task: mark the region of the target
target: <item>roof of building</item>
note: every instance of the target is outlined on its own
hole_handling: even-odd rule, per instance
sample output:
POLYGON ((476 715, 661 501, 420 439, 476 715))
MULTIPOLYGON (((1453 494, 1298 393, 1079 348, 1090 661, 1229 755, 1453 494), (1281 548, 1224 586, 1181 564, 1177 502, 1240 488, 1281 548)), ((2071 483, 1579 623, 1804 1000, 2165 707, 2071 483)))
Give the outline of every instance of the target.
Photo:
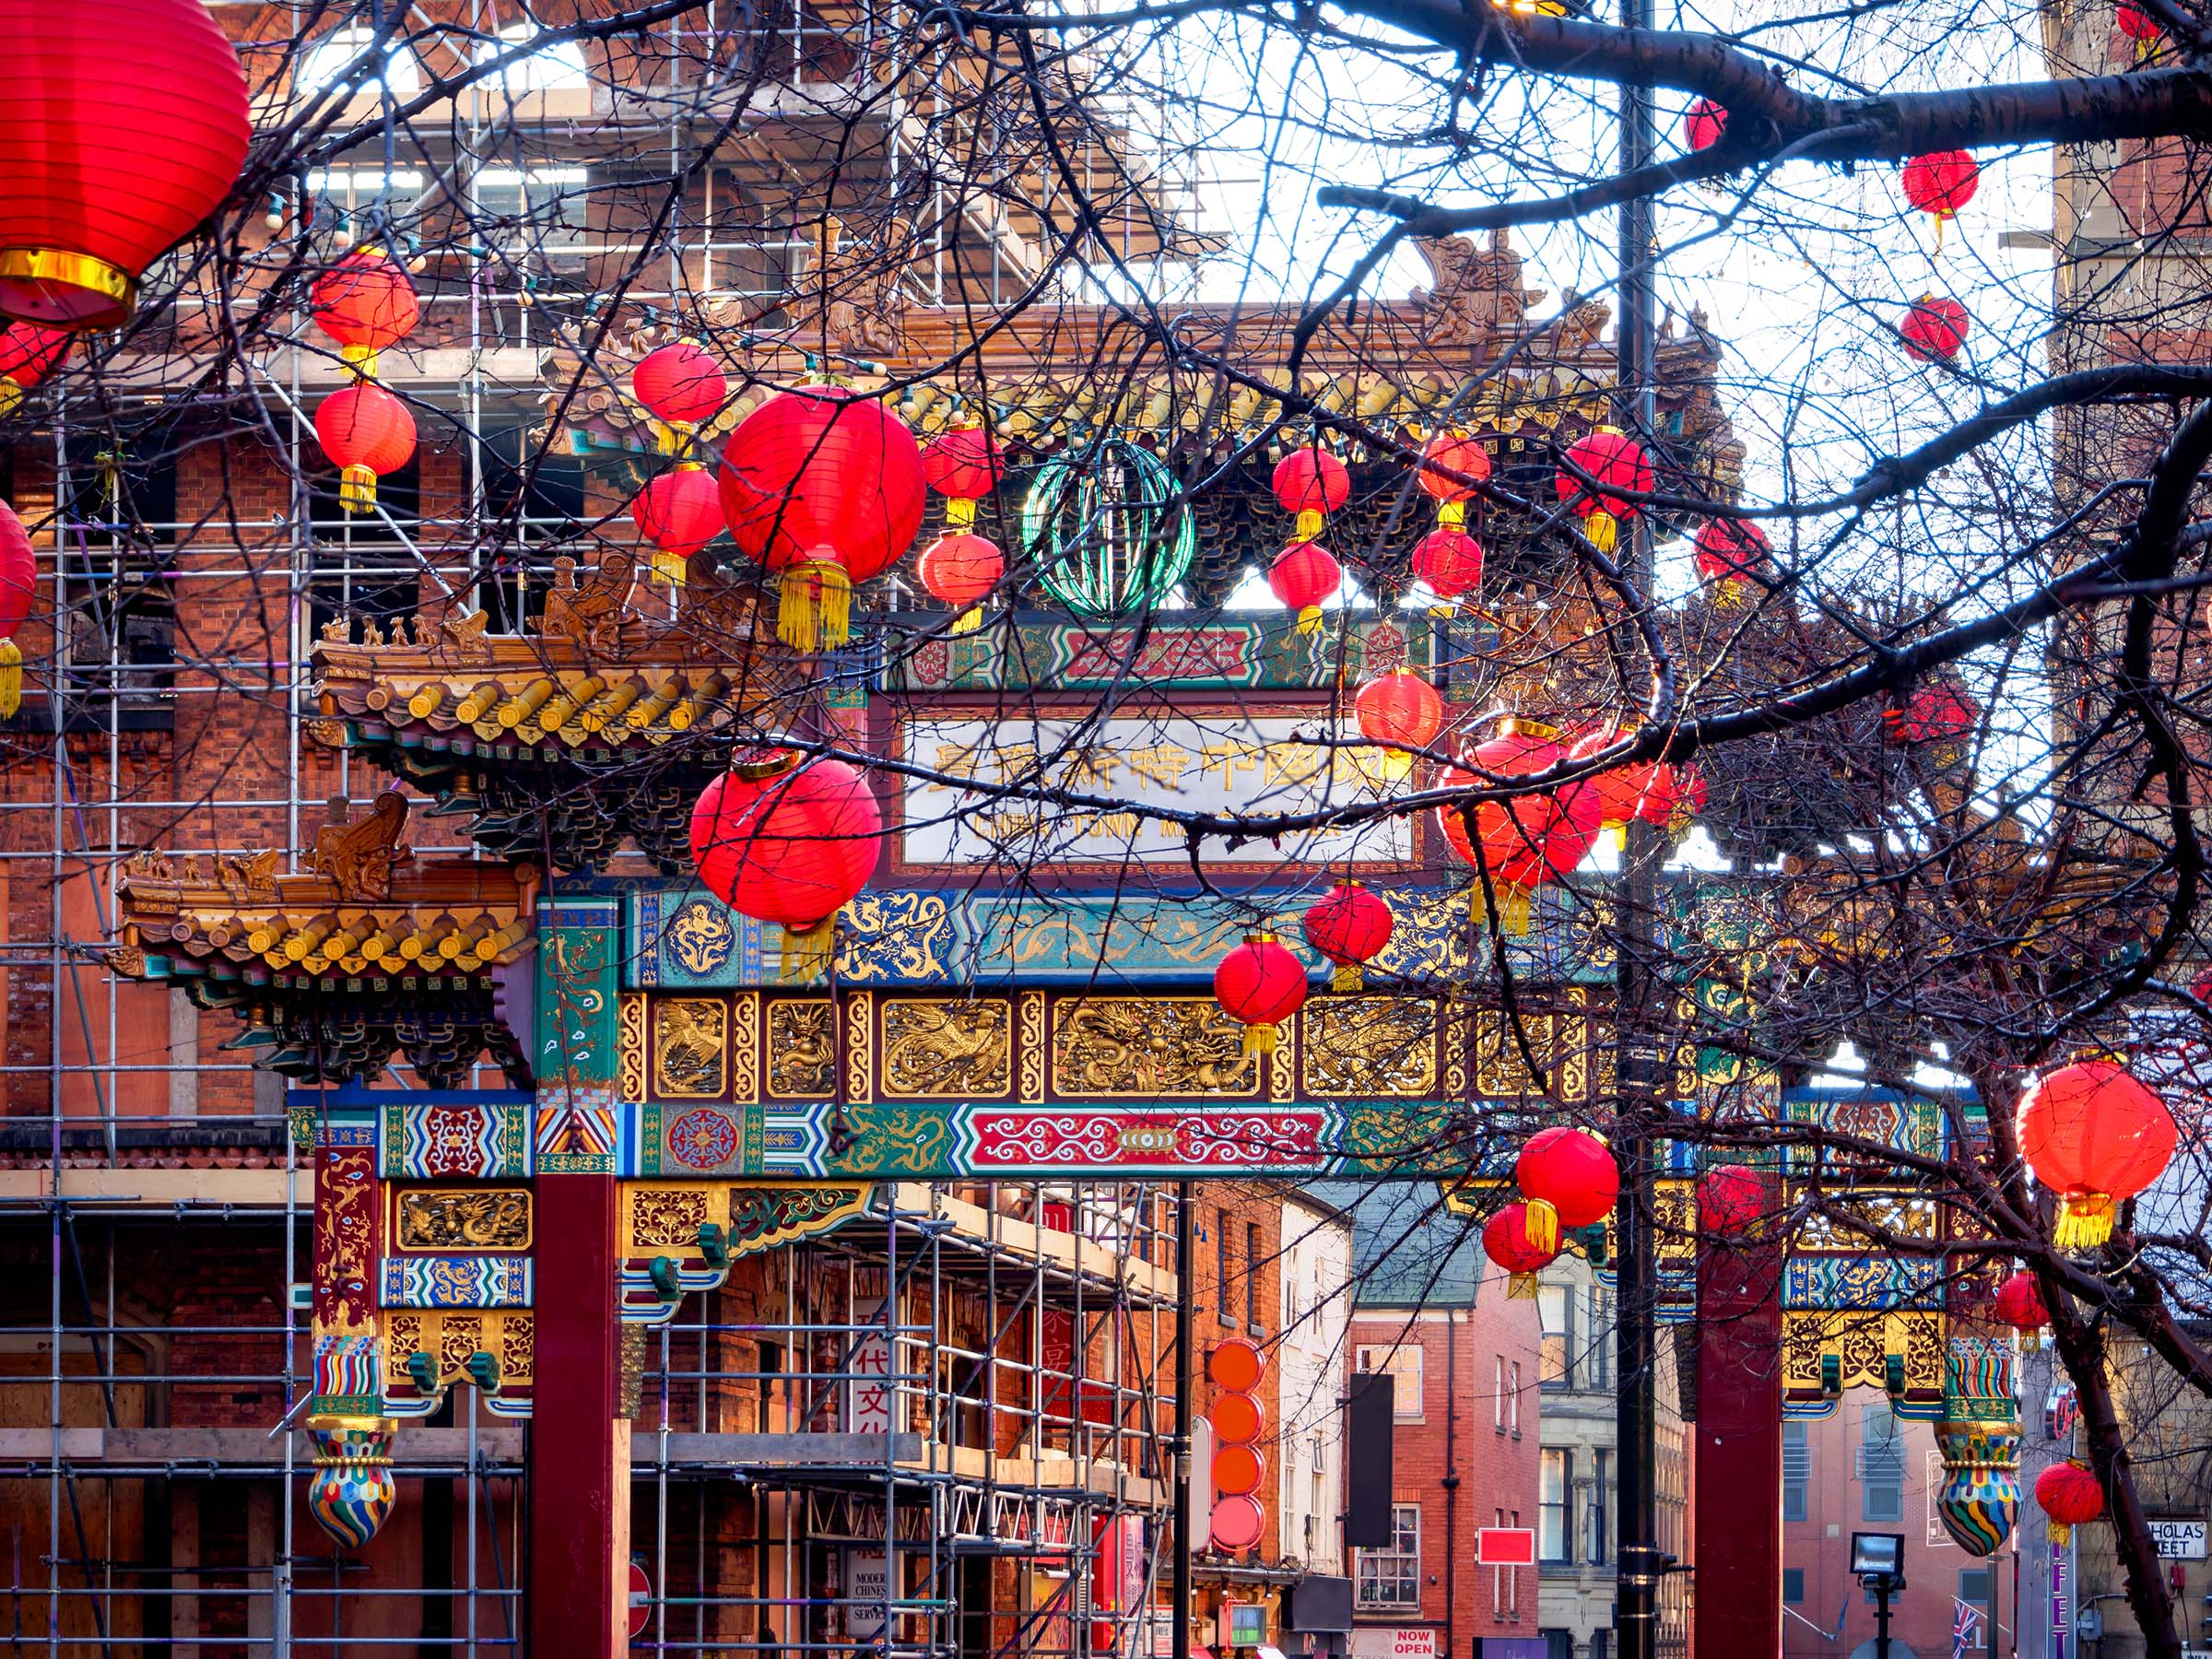
POLYGON ((1306 1189, 1351 1215, 1354 1231, 1355 1310, 1475 1305, 1485 1264, 1477 1225, 1448 1211, 1434 1182, 1419 1181, 1375 1182, 1315 1182, 1306 1189))

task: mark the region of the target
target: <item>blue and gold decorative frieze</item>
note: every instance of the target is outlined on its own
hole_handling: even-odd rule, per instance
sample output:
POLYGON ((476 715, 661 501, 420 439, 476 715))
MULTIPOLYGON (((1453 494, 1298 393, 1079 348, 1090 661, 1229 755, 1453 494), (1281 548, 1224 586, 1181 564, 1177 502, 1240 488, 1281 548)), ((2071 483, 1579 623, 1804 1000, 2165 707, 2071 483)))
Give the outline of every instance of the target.
POLYGON ((531 1096, 524 1092, 440 1093, 394 1091, 381 1099, 374 1129, 381 1174, 387 1179, 526 1179, 535 1171, 530 1127, 531 1096))
POLYGON ((449 1255, 386 1257, 382 1262, 382 1301, 385 1308, 439 1309, 458 1308, 481 1309, 529 1307, 531 1300, 533 1262, 529 1256, 449 1255))

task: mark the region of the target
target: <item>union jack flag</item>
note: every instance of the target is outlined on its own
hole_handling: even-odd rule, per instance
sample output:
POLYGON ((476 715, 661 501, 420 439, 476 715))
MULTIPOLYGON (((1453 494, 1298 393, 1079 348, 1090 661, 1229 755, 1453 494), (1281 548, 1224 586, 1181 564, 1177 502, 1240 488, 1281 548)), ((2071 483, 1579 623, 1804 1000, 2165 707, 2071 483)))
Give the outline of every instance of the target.
POLYGON ((1951 1659, 1966 1659, 1979 1644, 1981 1612, 1972 1605, 1954 1597, 1955 1609, 1951 1659))

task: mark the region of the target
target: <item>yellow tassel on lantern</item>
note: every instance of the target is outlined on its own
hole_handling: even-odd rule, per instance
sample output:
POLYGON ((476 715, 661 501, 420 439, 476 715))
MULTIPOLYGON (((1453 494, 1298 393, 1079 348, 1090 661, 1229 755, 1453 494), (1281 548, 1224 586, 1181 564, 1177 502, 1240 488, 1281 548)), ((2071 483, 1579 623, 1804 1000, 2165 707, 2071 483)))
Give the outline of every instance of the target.
POLYGON ((696 431, 695 422, 661 422, 656 420, 653 424, 656 448, 661 454, 677 455, 688 450, 692 434, 696 431))
POLYGON ((1534 1198, 1524 1201, 1524 1240, 1534 1249, 1547 1253, 1557 1253, 1559 1241, 1559 1214, 1555 1206, 1547 1200, 1534 1198))
POLYGON ((1610 553, 1617 547, 1618 536, 1618 521, 1611 514, 1601 510, 1591 512, 1584 520, 1584 533, 1591 545, 1602 552, 1610 553))
POLYGON ((1266 1023, 1248 1024, 1243 1030, 1242 1052, 1246 1058, 1275 1054, 1278 1047, 1278 1030, 1277 1025, 1266 1023))
POLYGON ((22 699, 22 656, 13 639, 0 640, 0 717, 13 717, 19 710, 22 699))
POLYGON ((1308 508, 1298 512, 1293 531, 1293 541, 1310 542, 1318 538, 1324 527, 1325 516, 1320 510, 1308 508))
POLYGON ((1532 1274, 1514 1274, 1509 1276, 1507 1295, 1510 1300, 1536 1300, 1538 1295, 1538 1277, 1532 1274))
POLYGON ((1365 982, 1362 966, 1357 962, 1337 964, 1332 977, 1332 990, 1338 994, 1357 994, 1364 989, 1365 982))
POLYGON ((2062 1196, 2053 1242, 2060 1250, 2087 1249, 2105 1242, 2112 1232, 2115 1206, 2111 1195, 2095 1193, 2071 1193, 2062 1196))
POLYGON ((827 977, 834 954, 835 917, 831 916, 807 929, 787 926, 783 928, 779 979, 785 982, 813 983, 827 977))
POLYGON ((354 513, 366 513, 375 510, 378 475, 372 468, 364 465, 353 465, 344 467, 341 474, 340 503, 344 511, 354 513))
POLYGON ((686 586, 688 576, 688 557, 664 549, 654 548, 651 556, 651 572, 653 579, 674 587, 686 586))
POLYGON ((1302 607, 1297 614, 1295 631, 1301 635, 1313 635, 1322 629, 1324 613, 1319 606, 1302 607))
POLYGON ((2047 1539, 2053 1546, 2063 1547, 2070 1542, 2072 1530, 2070 1524, 2049 1519, 2046 1524, 2047 1539))
POLYGON ((949 634, 958 635, 972 633, 979 629, 984 618, 984 611, 979 606, 964 611, 956 616, 948 629, 949 634))
POLYGON ((21 405, 25 396, 25 389, 14 377, 0 376, 0 418, 11 414, 21 405))
POLYGON ((1439 504, 1438 519, 1441 525, 1450 528, 1464 528, 1465 517, 1465 503, 1462 500, 1448 500, 1439 504))
POLYGON ((352 369, 357 380, 370 380, 376 376, 380 361, 379 349, 364 345, 347 345, 341 347, 341 359, 352 369))
MULTIPOLYGON (((1501 903, 1499 914, 1499 926, 1503 933, 1515 935, 1525 935, 1531 929, 1532 890, 1512 883, 1497 883, 1501 903)), ((1488 922, 1489 913, 1482 884, 1478 880, 1470 887, 1470 912, 1472 920, 1479 927, 1488 922)))
POLYGON ((954 529, 967 529, 974 524, 977 516, 978 501, 974 498, 947 498, 946 508, 946 524, 954 529))
POLYGON ((778 637, 794 650, 806 652, 843 646, 850 636, 851 581, 843 567, 826 549, 785 566, 780 579, 778 637))

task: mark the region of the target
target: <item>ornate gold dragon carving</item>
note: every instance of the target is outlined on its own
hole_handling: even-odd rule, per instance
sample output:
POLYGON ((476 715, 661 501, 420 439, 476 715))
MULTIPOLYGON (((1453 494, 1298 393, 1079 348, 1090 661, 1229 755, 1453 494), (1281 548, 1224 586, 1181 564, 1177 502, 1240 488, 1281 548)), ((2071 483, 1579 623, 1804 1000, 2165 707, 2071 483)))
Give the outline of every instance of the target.
POLYGON ((472 1188, 456 1190, 408 1190, 399 1193, 396 1203, 397 1243, 400 1249, 528 1249, 532 1243, 531 1194, 523 1188, 472 1188))
POLYGON ((1384 997, 1330 997, 1311 1001, 1306 1011, 1305 1074, 1308 1088, 1323 1094, 1422 1096, 1434 1089, 1437 1078, 1434 1005, 1384 997))
POLYGON ((718 1098, 726 1091, 727 1071, 725 1061, 728 1008, 719 998, 663 998, 654 1000, 654 1086, 657 1093, 678 1098, 718 1098))
POLYGON ((885 1094, 911 1096, 1001 1095, 1010 1087, 1012 1054, 1010 1008, 1005 1000, 988 999, 971 1002, 899 999, 885 1002, 883 1029, 885 1046, 882 1083, 885 1094))
POLYGON ((826 1098, 833 1092, 835 1051, 832 1005, 826 999, 779 999, 769 1004, 769 1046, 768 1092, 777 1098, 826 1098))
POLYGON ((1053 1085, 1060 1095, 1255 1095, 1259 1069, 1242 1052, 1242 1026, 1225 1013, 1212 998, 1088 998, 1057 1006, 1054 1011, 1053 1085))

